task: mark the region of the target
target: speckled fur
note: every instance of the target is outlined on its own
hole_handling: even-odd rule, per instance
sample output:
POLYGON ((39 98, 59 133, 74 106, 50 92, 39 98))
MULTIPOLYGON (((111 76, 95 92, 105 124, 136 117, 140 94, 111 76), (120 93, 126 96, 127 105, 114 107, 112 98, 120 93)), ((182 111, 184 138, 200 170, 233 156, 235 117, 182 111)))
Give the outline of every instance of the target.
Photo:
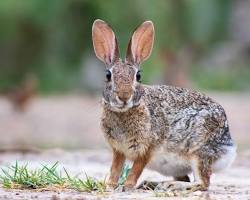
MULTIPOLYGON (((203 94, 189 89, 163 85, 159 86, 152 86, 144 85, 136 81, 135 75, 138 71, 140 67, 135 63, 131 62, 132 58, 126 58, 125 63, 120 59, 106 67, 112 72, 111 81, 106 82, 104 86, 103 97, 103 109, 101 121, 101 125, 104 135, 114 152, 118 152, 134 162, 141 158, 153 157, 161 148, 166 155, 172 155, 176 158, 184 161, 179 167, 185 171, 174 172, 173 176, 178 175, 183 176, 192 170, 201 181, 203 190, 208 188, 213 164, 228 153, 228 147, 234 147, 232 139, 230 135, 227 118, 224 109, 220 105, 210 98, 203 94), (128 95, 127 100, 131 99, 126 105, 120 106, 119 97, 124 94, 128 95)), ((169 166, 175 166, 174 164, 169 166)))
POLYGON ((222 145, 232 146, 233 142, 229 133, 229 129, 228 124, 224 110, 221 106, 208 97, 198 92, 186 89, 169 86, 149 86, 141 85, 143 92, 140 105, 132 108, 124 112, 119 112, 113 111, 107 103, 103 103, 103 109, 102 126, 106 137, 109 143, 116 149, 123 152, 129 158, 133 159, 137 155, 144 154, 149 146, 155 148, 163 145, 166 151, 180 154, 182 156, 191 157, 195 155, 207 156, 213 161, 219 158, 221 154, 226 153, 222 145))

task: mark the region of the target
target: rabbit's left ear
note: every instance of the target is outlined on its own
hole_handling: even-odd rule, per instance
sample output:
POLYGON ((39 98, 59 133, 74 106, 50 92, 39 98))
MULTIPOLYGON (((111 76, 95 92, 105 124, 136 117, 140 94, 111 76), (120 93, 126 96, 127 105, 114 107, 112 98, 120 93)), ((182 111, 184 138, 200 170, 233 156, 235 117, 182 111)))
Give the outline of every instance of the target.
POLYGON ((96 56, 108 66, 113 65, 111 64, 119 60, 119 52, 118 43, 117 41, 114 33, 110 26, 105 22, 99 19, 98 19, 94 21, 92 29, 92 35, 93 45, 96 56))
POLYGON ((152 22, 153 21, 146 21, 140 25, 134 32, 129 42, 127 51, 126 60, 127 62, 132 63, 138 65, 147 59, 150 55, 153 47, 154 39, 154 26, 152 22))

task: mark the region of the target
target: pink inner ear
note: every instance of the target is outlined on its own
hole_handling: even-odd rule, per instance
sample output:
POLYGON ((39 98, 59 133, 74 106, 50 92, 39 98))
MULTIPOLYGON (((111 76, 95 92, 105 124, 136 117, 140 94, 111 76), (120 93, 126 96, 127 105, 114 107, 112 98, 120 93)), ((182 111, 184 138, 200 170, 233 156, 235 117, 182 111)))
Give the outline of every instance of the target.
POLYGON ((111 29, 105 22, 101 21, 94 22, 92 34, 94 49, 97 57, 104 62, 110 65, 114 58, 115 46, 115 36, 112 30, 111 29))
POLYGON ((131 47, 133 58, 134 61, 138 64, 142 62, 148 58, 151 52, 153 44, 154 36, 154 30, 152 22, 145 22, 135 31, 132 37, 132 43, 131 47))

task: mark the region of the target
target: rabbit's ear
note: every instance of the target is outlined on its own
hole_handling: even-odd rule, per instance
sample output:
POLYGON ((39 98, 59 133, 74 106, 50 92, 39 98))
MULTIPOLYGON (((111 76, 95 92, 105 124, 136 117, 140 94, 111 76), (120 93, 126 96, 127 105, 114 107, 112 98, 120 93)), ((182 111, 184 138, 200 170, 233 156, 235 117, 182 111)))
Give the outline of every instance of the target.
POLYGON ((119 60, 119 50, 117 41, 114 33, 109 25, 105 22, 101 20, 98 19, 94 21, 92 28, 92 37, 94 50, 97 57, 107 65, 109 66, 115 62, 119 60))
POLYGON ((139 65, 139 64, 147 59, 150 55, 152 50, 154 39, 154 26, 152 22, 153 21, 146 21, 140 25, 134 32, 129 42, 128 48, 127 50, 126 61, 131 63, 139 65))

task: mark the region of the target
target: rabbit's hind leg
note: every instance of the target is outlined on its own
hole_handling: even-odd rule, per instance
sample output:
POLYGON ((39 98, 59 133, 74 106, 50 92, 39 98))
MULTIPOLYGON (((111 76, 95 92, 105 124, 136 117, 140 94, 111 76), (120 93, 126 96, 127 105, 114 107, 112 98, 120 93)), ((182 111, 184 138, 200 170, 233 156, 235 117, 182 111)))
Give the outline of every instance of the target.
POLYGON ((192 160, 192 168, 194 176, 194 186, 190 189, 194 191, 199 190, 206 191, 208 188, 210 184, 210 179, 212 172, 212 161, 209 157, 207 158, 201 158, 199 157, 192 160))
POLYGON ((197 157, 194 159, 192 159, 192 168, 194 175, 194 182, 190 183, 191 182, 176 181, 172 182, 168 182, 164 184, 160 185, 157 186, 156 189, 164 190, 169 192, 178 193, 188 193, 198 191, 206 191, 208 188, 210 183, 211 169, 212 166, 209 158, 203 158, 197 157))
POLYGON ((174 177, 174 181, 162 181, 164 182, 146 181, 146 180, 141 183, 137 188, 137 189, 152 190, 156 190, 154 189, 161 190, 165 190, 169 187, 166 187, 167 184, 168 186, 172 184, 172 185, 176 185, 176 184, 180 185, 182 181, 183 183, 183 185, 188 185, 184 183, 190 183, 190 179, 188 175, 184 175, 186 176, 182 176, 174 177))

